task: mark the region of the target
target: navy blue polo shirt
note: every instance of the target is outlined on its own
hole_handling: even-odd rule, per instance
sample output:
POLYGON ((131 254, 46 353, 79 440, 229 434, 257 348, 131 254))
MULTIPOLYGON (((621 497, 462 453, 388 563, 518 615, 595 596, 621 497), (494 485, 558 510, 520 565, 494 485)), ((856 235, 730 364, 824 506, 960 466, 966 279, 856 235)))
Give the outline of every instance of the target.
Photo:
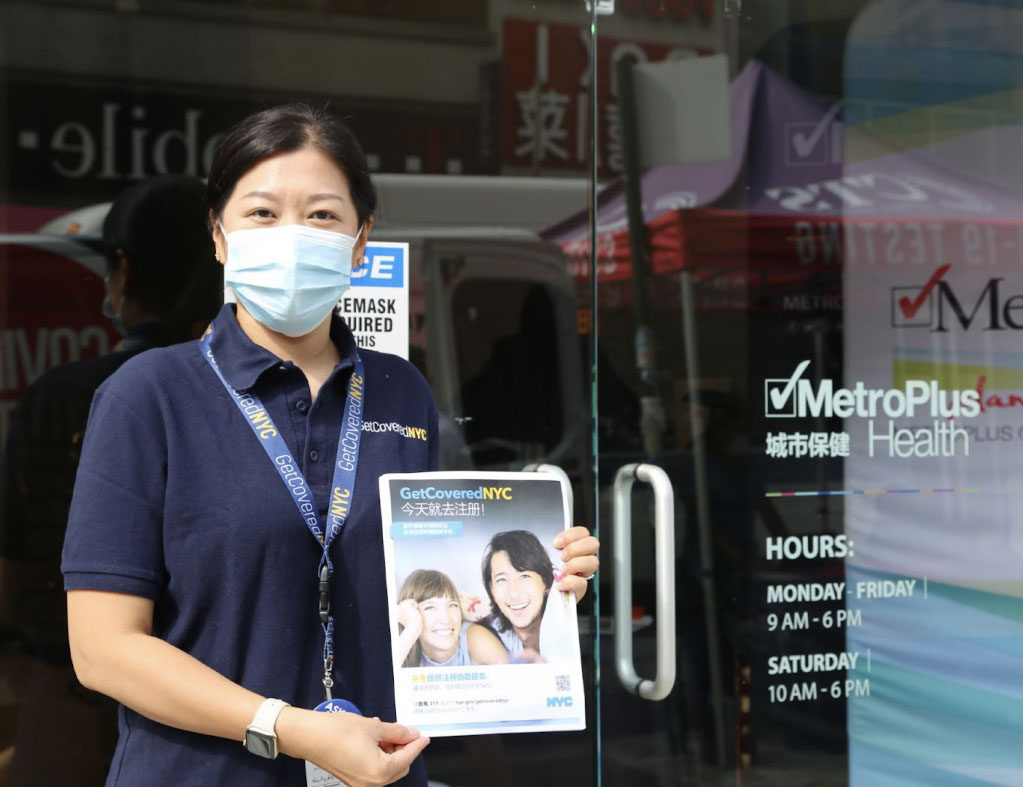
MULTIPOLYGON (((317 567, 322 550, 304 522, 280 476, 197 345, 193 342, 145 352, 129 361, 98 389, 90 413, 63 551, 64 588, 115 591, 154 600, 154 633, 247 689, 310 709, 322 700, 322 631, 318 615, 317 567)), ((365 367, 364 428, 351 515, 334 544, 335 695, 353 700, 367 716, 395 720, 378 485, 381 473, 433 470, 437 455, 437 412, 425 379, 408 363, 392 355, 360 349, 365 367)), ((339 317, 331 323, 331 336, 343 357, 312 404, 303 372, 250 341, 237 324, 233 306, 225 306, 216 318, 212 349, 227 380, 238 389, 259 395, 309 483, 322 516, 326 514, 346 392, 356 348, 351 332, 339 317)), ((245 785, 249 787, 305 785, 304 763, 283 755, 273 762, 251 755, 237 742, 172 729, 121 707, 119 740, 107 785, 245 785)), ((402 785, 426 785, 420 759, 402 785)))

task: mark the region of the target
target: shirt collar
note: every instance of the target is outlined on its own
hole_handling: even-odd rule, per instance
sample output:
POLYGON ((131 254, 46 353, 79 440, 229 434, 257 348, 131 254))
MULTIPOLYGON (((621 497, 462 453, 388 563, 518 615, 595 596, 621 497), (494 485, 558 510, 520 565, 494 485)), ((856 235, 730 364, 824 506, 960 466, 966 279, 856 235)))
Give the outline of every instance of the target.
MULTIPOLYGON (((228 303, 223 306, 213 322, 214 333, 210 345, 219 367, 227 381, 238 391, 250 389, 264 372, 281 365, 294 366, 291 362, 285 362, 268 350, 256 344, 246 335, 237 322, 235 304, 228 303)), ((353 367, 357 348, 354 337, 342 318, 335 313, 331 317, 330 337, 340 353, 340 360, 330 377, 335 377, 339 370, 353 367)))

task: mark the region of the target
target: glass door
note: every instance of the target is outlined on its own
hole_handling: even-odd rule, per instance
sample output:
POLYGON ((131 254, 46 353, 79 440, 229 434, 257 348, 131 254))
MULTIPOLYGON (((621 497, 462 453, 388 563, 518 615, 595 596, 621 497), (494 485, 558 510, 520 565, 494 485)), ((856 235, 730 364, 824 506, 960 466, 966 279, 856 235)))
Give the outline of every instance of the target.
POLYGON ((1020 435, 1019 325, 1011 300, 1018 290, 1020 173, 1012 148, 1019 136, 1019 45, 1004 33, 1020 20, 1013 3, 931 2, 756 3, 747 0, 713 4, 721 25, 721 49, 664 65, 625 50, 603 74, 617 98, 623 177, 604 181, 592 224, 559 227, 558 243, 592 253, 597 409, 594 500, 603 539, 599 607, 599 785, 1009 785, 1023 782, 1018 745, 1023 597, 1018 509, 1011 467, 1020 435), (727 58, 714 74, 714 54, 727 58))

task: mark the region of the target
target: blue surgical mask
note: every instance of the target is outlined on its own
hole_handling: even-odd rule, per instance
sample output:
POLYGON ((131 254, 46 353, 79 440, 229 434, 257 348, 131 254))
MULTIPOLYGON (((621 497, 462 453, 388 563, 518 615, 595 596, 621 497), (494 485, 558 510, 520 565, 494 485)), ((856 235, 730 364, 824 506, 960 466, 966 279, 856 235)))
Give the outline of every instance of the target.
POLYGON ((111 321, 115 331, 121 336, 124 337, 128 334, 121 315, 115 312, 112 301, 108 295, 104 297, 102 304, 102 314, 111 321))
POLYGON ((293 337, 308 334, 330 314, 350 286, 353 250, 358 238, 344 234, 293 224, 271 227, 241 230, 225 234, 228 249, 225 267, 225 285, 233 291, 238 301, 254 319, 274 331, 293 337))

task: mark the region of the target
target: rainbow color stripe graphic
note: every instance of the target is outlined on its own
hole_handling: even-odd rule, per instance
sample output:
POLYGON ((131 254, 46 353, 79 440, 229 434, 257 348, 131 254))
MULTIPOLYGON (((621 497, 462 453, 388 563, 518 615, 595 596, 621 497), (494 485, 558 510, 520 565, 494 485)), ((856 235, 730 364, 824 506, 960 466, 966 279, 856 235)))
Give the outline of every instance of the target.
POLYGON ((876 495, 905 494, 978 493, 983 490, 977 488, 919 488, 915 489, 873 489, 851 490, 821 490, 799 491, 766 492, 764 496, 768 498, 797 497, 833 496, 854 495, 876 495))

